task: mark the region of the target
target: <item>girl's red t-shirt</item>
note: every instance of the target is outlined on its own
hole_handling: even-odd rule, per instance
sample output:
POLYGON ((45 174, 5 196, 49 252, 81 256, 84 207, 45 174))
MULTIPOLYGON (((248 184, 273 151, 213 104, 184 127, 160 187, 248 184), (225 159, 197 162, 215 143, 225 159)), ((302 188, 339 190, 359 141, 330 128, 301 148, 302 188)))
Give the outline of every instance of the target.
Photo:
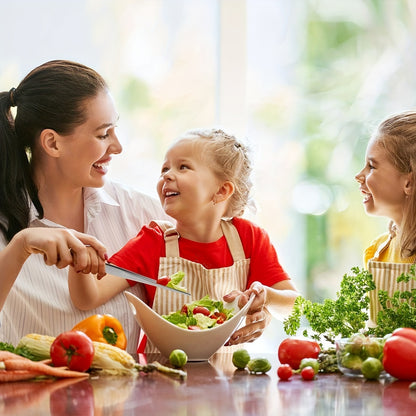
MULTIPOLYGON (((246 219, 236 217, 231 220, 238 232, 242 243, 246 258, 250 260, 249 274, 246 289, 255 281, 258 281, 267 286, 271 286, 279 282, 290 278, 279 263, 276 251, 265 230, 246 219)), ((159 259, 165 256, 165 244, 162 230, 158 227, 152 228, 144 225, 136 237, 132 238, 125 246, 110 258, 110 262, 122 267, 157 280, 159 267, 159 259)), ((179 237, 179 252, 181 257, 200 264, 207 269, 229 267, 234 263, 224 235, 218 240, 211 243, 199 243, 179 237)), ((145 285, 149 304, 153 304, 155 290, 153 286, 145 285)), ((136 282, 131 282, 132 286, 136 282)))

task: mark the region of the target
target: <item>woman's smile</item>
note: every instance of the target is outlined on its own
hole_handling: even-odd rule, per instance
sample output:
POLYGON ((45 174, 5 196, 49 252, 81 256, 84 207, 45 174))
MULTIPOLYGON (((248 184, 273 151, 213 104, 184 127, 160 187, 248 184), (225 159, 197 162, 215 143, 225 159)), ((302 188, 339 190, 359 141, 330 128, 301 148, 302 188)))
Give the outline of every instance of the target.
POLYGON ((93 168, 99 173, 103 175, 107 174, 110 162, 111 159, 107 159, 106 161, 101 162, 97 162, 93 164, 93 168))

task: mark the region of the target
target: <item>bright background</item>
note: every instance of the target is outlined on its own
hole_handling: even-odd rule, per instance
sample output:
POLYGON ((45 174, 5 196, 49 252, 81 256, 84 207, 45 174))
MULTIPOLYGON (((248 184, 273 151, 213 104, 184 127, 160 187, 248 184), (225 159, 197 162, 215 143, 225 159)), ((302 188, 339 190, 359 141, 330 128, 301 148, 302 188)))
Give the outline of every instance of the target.
MULTIPOLYGON (((277 249, 280 261, 304 295, 316 301, 335 296, 342 276, 354 266, 362 266, 362 250, 373 238, 386 229, 387 219, 368 218, 363 211, 360 194, 354 176, 363 166, 366 143, 374 127, 389 114, 415 108, 416 94, 416 2, 410 0, 212 0, 0 0, 0 38, 0 90, 10 90, 35 66, 52 59, 70 59, 89 65, 102 74, 109 84, 121 115, 118 132, 124 148, 123 154, 113 159, 110 176, 154 195, 160 165, 167 146, 179 135, 190 128, 218 126, 246 140, 252 146, 255 172, 253 196, 258 206, 257 212, 247 212, 248 217, 267 229, 277 249)), ((251 347, 258 350, 275 349, 283 335, 281 323, 274 322, 263 337, 251 347)))

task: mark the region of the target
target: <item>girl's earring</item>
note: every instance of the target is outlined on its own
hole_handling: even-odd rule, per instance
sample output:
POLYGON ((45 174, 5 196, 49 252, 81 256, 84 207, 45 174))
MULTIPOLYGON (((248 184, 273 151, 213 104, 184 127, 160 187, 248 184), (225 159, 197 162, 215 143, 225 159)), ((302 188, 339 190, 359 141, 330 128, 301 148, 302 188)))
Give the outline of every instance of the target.
POLYGON ((214 199, 213 198, 212 202, 215 207, 216 204, 216 200, 214 199))

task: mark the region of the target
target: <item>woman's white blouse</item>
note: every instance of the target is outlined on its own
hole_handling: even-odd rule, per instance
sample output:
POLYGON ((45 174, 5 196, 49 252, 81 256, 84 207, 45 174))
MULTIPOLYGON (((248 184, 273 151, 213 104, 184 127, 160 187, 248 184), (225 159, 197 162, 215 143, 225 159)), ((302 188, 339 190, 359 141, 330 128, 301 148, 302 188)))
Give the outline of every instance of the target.
MULTIPOLYGON (((68 270, 45 265, 43 255, 30 255, 25 263, 8 296, 0 315, 0 341, 9 342, 16 345, 22 336, 31 333, 36 333, 55 336, 64 331, 71 330, 76 323, 89 316, 97 313, 113 315, 121 321, 128 340, 127 350, 131 353, 136 352, 140 329, 123 294, 118 295, 100 307, 89 311, 82 311, 73 306, 68 292, 68 270)), ((167 218, 158 201, 146 195, 117 183, 108 181, 103 188, 84 188, 85 232, 98 238, 106 246, 109 257, 116 252, 131 238, 135 236, 143 225, 148 224, 152 219, 167 218)), ((58 225, 45 219, 41 220, 36 219, 36 211, 33 207, 31 226, 57 227, 58 225)), ((143 298, 144 289, 138 284, 128 290, 143 298)), ((0 238, 0 250, 6 245, 4 238, 0 238)))

